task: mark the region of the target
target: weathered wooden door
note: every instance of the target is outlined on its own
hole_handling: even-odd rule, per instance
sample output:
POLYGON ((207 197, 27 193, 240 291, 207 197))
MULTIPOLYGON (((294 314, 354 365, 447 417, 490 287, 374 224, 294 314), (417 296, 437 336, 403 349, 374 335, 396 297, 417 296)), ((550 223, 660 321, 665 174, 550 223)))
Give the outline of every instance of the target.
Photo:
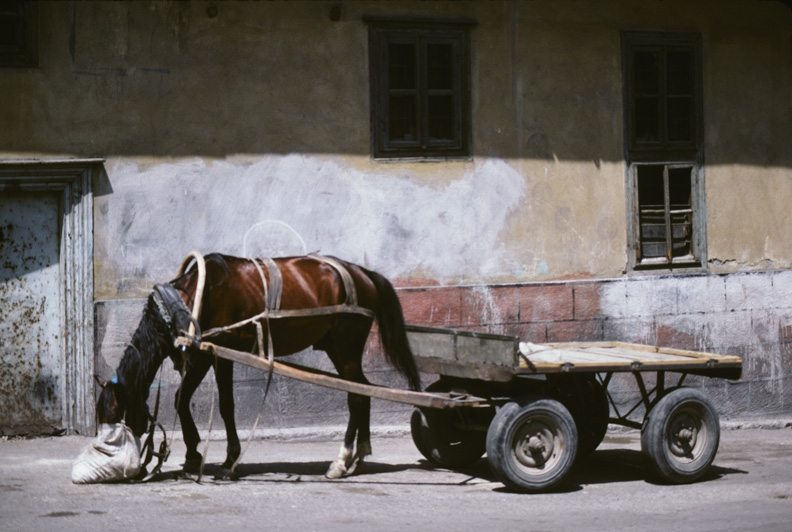
POLYGON ((60 246, 60 195, 56 192, 4 192, 0 197, 0 434, 36 434, 49 433, 62 426, 63 385, 61 376, 63 372, 61 323, 60 270, 59 250, 60 246))
POLYGON ((71 433, 91 434, 95 432, 94 392, 93 261, 93 208, 92 181, 94 173, 104 174, 101 159, 69 159, 65 160, 0 160, 0 435, 23 434, 45 434, 61 428, 71 433))

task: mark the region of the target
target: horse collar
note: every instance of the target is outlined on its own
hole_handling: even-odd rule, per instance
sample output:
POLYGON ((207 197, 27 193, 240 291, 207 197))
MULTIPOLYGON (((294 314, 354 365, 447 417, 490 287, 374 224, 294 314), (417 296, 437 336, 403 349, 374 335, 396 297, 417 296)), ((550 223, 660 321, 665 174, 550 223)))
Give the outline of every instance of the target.
POLYGON ((193 319, 190 311, 187 307, 178 291, 170 283, 156 284, 151 294, 155 303, 160 315, 167 325, 173 341, 181 335, 187 334, 191 322, 195 324, 196 337, 200 337, 200 330, 197 323, 193 319))

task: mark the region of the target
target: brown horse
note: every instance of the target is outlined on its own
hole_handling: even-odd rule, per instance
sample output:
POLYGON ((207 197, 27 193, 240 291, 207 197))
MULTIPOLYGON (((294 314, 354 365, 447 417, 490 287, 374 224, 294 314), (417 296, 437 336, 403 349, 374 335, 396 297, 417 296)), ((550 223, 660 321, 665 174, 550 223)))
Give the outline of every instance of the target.
MULTIPOLYGON (((360 312, 343 312, 253 320, 241 326, 226 328, 260 315, 267 307, 267 292, 263 280, 271 284, 269 271, 248 259, 212 254, 206 257, 206 280, 199 323, 201 331, 214 331, 211 342, 233 349, 259 353, 267 350, 268 341, 261 344, 261 333, 270 336, 275 356, 285 356, 312 346, 327 353, 341 378, 360 383, 368 382, 362 371, 362 357, 372 324, 372 315, 376 317, 386 358, 406 377, 411 389, 420 389, 420 379, 405 333, 401 305, 391 283, 381 275, 356 265, 335 259, 351 276, 360 312)), ((186 330, 190 320, 184 316, 163 317, 162 305, 151 293, 143 315, 116 373, 118 382, 108 383, 101 392, 97 407, 100 424, 124 420, 138 437, 145 432, 148 415, 146 404, 149 388, 160 365, 169 356, 178 369, 184 362, 181 352, 173 346, 174 330, 186 330)), ((227 457, 222 467, 231 468, 239 456, 241 448, 235 425, 232 383, 233 363, 194 349, 189 355, 176 404, 187 449, 184 470, 193 473, 200 467, 201 456, 197 449, 199 435, 190 411, 190 400, 211 366, 215 368, 220 410, 227 432, 227 457)), ((282 277, 281 309, 285 311, 331 307, 344 304, 349 299, 340 270, 315 256, 274 259, 282 277)), ((370 397, 348 394, 349 421, 341 451, 328 470, 327 477, 336 478, 346 475, 352 465, 370 453, 370 397)), ((198 282, 198 268, 192 268, 171 282, 187 307, 192 308, 198 282)))

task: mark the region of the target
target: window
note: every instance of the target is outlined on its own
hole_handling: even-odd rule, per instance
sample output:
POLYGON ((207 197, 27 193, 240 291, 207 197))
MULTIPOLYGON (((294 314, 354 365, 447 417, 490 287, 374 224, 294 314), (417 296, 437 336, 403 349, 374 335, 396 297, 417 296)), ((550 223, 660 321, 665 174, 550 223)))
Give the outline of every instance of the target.
POLYGON ((666 268, 702 266, 705 230, 702 196, 703 187, 701 123, 700 42, 697 35, 656 33, 624 33, 623 41, 624 108, 630 238, 630 265, 635 269, 656 267, 666 268))
POLYGON ((37 34, 37 19, 36 2, 12 1, 2 0, 0 4, 0 67, 35 67, 38 63, 37 34))
POLYGON ((372 151, 375 158, 438 158, 470 156, 470 131, 469 32, 470 22, 443 23, 370 20, 370 52, 372 151))

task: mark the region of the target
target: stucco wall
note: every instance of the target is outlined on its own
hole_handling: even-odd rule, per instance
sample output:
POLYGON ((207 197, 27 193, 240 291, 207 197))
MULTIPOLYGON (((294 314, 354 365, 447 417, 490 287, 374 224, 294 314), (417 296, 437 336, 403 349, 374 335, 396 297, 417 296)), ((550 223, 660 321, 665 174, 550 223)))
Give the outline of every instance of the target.
MULTIPOLYGON (((781 222, 791 190, 792 132, 790 12, 781 2, 539 2, 341 2, 341 21, 330 21, 328 4, 312 2, 229 2, 217 4, 217 17, 208 17, 206 2, 40 3, 40 68, 4 71, 0 84, 0 118, 16 127, 0 130, 2 157, 106 156, 107 177, 96 182, 96 299, 139 296, 155 280, 166 279, 181 257, 193 249, 240 253, 245 232, 259 222, 273 219, 308 247, 364 263, 406 283, 514 282, 573 277, 614 277, 627 268, 625 170, 623 163, 620 30, 694 31, 702 34, 704 65, 705 176, 709 272, 790 267, 790 235, 781 222), (369 150, 369 91, 366 16, 464 17, 479 21, 472 31, 473 160, 422 164, 371 162, 369 150)), ((275 248, 260 230, 252 237, 259 249, 275 248)))
MULTIPOLYGON (((689 333, 697 349, 730 349, 745 345, 721 338, 738 314, 764 333, 753 345, 771 346, 750 351, 751 370, 779 377, 776 353, 787 354, 789 317, 773 300, 756 301, 748 308, 722 308, 713 314, 651 304, 655 277, 627 276, 627 206, 623 147, 620 31, 629 30, 698 32, 702 34, 707 260, 699 277, 667 277, 658 282, 680 298, 712 283, 731 286, 727 273, 737 274, 736 287, 752 281, 741 272, 751 271, 772 285, 792 267, 792 235, 788 230, 788 200, 792 192, 792 11, 781 2, 725 0, 569 1, 538 0, 530 2, 341 2, 341 20, 329 20, 330 2, 39 2, 40 61, 37 69, 6 69, 0 76, 0 124, 1 158, 105 157, 105 173, 94 180, 94 256, 98 362, 115 360, 105 341, 114 319, 127 324, 117 330, 127 335, 141 298, 154 283, 169 279, 189 251, 258 255, 319 251, 357 262, 384 273, 402 287, 436 286, 417 305, 434 309, 446 290, 460 289, 475 294, 498 293, 528 283, 565 279, 587 279, 553 287, 645 287, 651 314, 632 318, 652 323, 642 341, 675 343, 678 335, 664 336, 658 323, 685 321, 690 314, 711 324, 689 333), (468 161, 379 163, 371 160, 367 16, 476 19, 472 40, 472 156, 468 161)), ((618 327, 619 313, 610 307, 590 320, 530 320, 516 332, 554 339, 553 331, 574 330, 577 339, 637 339, 618 327)), ((461 326, 488 326, 488 306, 481 304, 461 326)), ((773 387, 773 404, 789 408, 787 392, 773 387)), ((412 322, 424 323, 425 312, 409 304, 412 322)), ((565 309, 563 298, 550 301, 555 313, 565 309)), ((759 292, 776 299, 779 292, 759 292)))

